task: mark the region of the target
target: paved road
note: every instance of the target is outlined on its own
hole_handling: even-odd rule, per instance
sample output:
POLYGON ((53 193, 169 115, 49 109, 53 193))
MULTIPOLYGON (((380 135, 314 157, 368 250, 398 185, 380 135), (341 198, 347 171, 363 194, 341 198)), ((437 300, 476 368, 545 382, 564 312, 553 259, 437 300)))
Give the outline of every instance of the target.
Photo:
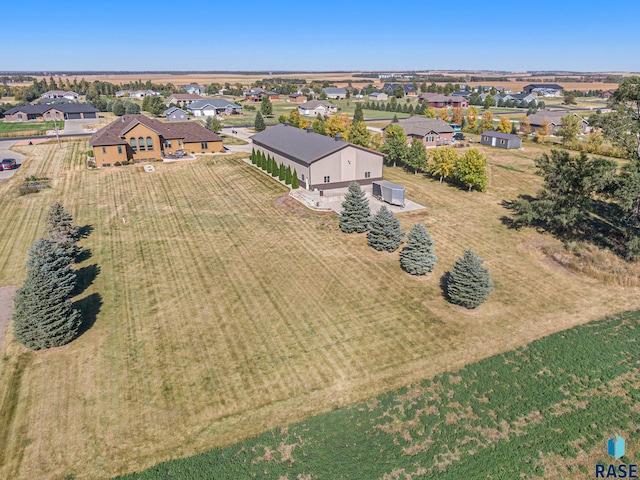
MULTIPOLYGON (((21 154, 10 149, 10 147, 14 145, 17 141, 12 139, 13 140, 0 140, 0 160, 4 158, 14 158, 17 162, 19 167, 25 159, 25 156, 21 154)), ((0 182, 4 181, 14 175, 19 169, 19 168, 12 170, 0 171, 0 182)))

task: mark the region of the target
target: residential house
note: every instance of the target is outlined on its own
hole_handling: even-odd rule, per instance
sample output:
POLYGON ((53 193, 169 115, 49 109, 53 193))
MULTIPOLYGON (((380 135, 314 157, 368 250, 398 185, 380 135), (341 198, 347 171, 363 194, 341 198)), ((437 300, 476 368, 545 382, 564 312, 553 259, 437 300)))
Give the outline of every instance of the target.
POLYGON ((528 93, 523 93, 515 94, 512 93, 508 94, 496 94, 494 97, 496 107, 501 100, 506 103, 506 102, 513 101, 515 106, 522 105, 528 105, 532 101, 537 104, 538 97, 534 94, 528 93))
POLYGON ((459 90, 451 93, 451 96, 461 97, 467 99, 471 96, 472 92, 471 90, 459 90))
POLYGON ((382 171, 384 154, 376 151, 346 142, 338 135, 334 138, 314 133, 311 128, 304 130, 285 124, 278 124, 250 137, 255 149, 273 157, 278 164, 282 163, 297 174, 300 185, 310 191, 347 187, 352 182, 366 185, 382 178, 382 171))
POLYGON ((179 108, 174 106, 166 110, 165 113, 167 120, 172 121, 183 121, 188 120, 187 112, 179 108))
POLYGON ((326 87, 322 89, 328 99, 345 99, 347 96, 347 91, 345 88, 335 87, 326 87))
POLYGON ((270 101, 271 100, 278 100, 280 95, 276 92, 270 91, 265 90, 261 88, 251 88, 251 89, 243 91, 243 95, 244 95, 247 101, 254 102, 261 102, 264 97, 268 97, 270 101))
POLYGON ((481 134, 481 144, 500 148, 511 149, 517 149, 521 148, 521 139, 518 135, 512 134, 507 134, 502 132, 490 131, 486 131, 481 134))
POLYGON ((184 107, 198 100, 204 99, 200 95, 191 93, 185 93, 183 94, 173 94, 168 97, 166 101, 167 106, 170 106, 172 104, 178 105, 184 107))
POLYGON ((369 98, 370 100, 379 101, 387 101, 388 99, 388 94, 384 92, 371 92, 373 93, 369 94, 369 98))
POLYGON ((325 101, 319 100, 312 100, 302 104, 298 106, 298 110, 301 115, 307 116, 311 116, 315 117, 319 114, 322 116, 326 116, 337 113, 338 107, 335 105, 325 101))
POLYGON ((78 101, 80 97, 78 93, 71 91, 51 90, 46 92, 41 95, 41 99, 64 99, 72 101, 78 101))
POLYGON ((390 95, 394 96, 397 87, 402 85, 403 91, 403 96, 408 96, 413 97, 417 96, 417 92, 415 86, 411 83, 401 83, 403 84, 395 83, 385 83, 382 88, 382 91, 390 95))
POLYGON ((601 93, 601 97, 607 99, 611 98, 614 95, 615 91, 616 90, 609 89, 611 90, 606 90, 601 93))
POLYGON ((95 107, 86 104, 72 103, 64 104, 51 104, 53 105, 42 104, 19 106, 10 109, 4 112, 4 122, 10 122, 38 121, 55 120, 80 119, 96 119, 98 111, 95 107))
POLYGON ((539 96, 548 97, 553 97, 562 96, 563 87, 557 84, 546 84, 543 83, 539 84, 530 84, 523 87, 523 93, 533 93, 539 96))
POLYGON ((132 161, 136 163, 152 161, 161 161, 165 155, 179 152, 194 153, 215 153, 224 151, 221 137, 195 122, 164 122, 139 114, 134 115, 124 115, 95 133, 91 137, 89 143, 93 148, 95 161, 98 167, 109 167, 118 162, 132 161))
POLYGON ((446 108, 455 107, 468 108, 468 100, 462 97, 449 96, 445 95, 435 94, 436 95, 422 96, 419 99, 419 103, 422 104, 426 103, 429 107, 436 108, 446 108))
POLYGON ((410 144, 414 138, 421 139, 426 148, 431 148, 441 146, 450 145, 453 141, 454 128, 446 122, 440 119, 432 119, 419 116, 400 119, 396 125, 402 127, 407 137, 407 143, 410 144))
MULTIPOLYGON (((539 112, 527 116, 531 127, 531 132, 534 133, 540 131, 546 124, 548 135, 556 135, 557 132, 562 125, 562 117, 573 113, 566 111, 537 111, 539 112)), ((586 133, 589 129, 589 124, 586 119, 576 114, 573 114, 580 119, 580 129, 581 133, 586 133)))
POLYGON ((204 95, 205 93, 205 88, 201 87, 197 84, 191 83, 193 84, 184 85, 182 88, 183 92, 191 94, 204 95))
POLYGON ((204 99, 202 100, 198 100, 188 105, 187 108, 195 117, 206 116, 240 114, 242 107, 239 105, 224 99, 204 99))
POLYGON ((293 93, 295 94, 290 94, 287 101, 293 103, 303 103, 307 102, 308 98, 307 95, 305 95, 301 93, 293 93))

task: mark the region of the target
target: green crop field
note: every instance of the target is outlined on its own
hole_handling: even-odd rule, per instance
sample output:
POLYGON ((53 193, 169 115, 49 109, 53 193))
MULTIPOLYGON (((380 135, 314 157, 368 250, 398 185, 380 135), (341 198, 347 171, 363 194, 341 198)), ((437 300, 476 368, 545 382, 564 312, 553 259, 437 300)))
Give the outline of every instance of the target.
MULTIPOLYGON (((163 463, 141 473, 123 476, 120 480, 271 478, 353 479, 394 478, 491 479, 540 478, 574 479, 593 478, 596 463, 609 465, 605 441, 617 434, 629 439, 640 433, 640 381, 638 335, 640 328, 640 312, 633 312, 598 321, 549 336, 518 349, 477 362, 459 371, 445 374, 305 421, 267 432, 257 437, 223 449, 218 449, 190 458, 163 463)), ((630 441, 622 463, 640 463, 640 449, 636 442, 630 441)))
POLYGON ((543 151, 539 146, 516 152, 484 150, 489 156, 490 185, 486 193, 470 192, 395 168, 384 168, 384 178, 406 186, 407 196, 427 208, 398 215, 405 230, 420 221, 433 235, 438 262, 433 273, 423 278, 410 277, 399 268, 398 253, 379 253, 367 246, 365 236, 340 234, 336 214, 311 212, 288 197, 286 188, 234 155, 205 156, 195 161, 156 165, 156 172, 148 173, 139 165, 97 170, 86 170, 87 140, 18 147, 27 157, 17 174, 0 185, 0 286, 22 284, 28 248, 43 231, 46 211, 59 200, 90 233, 79 243, 86 251, 78 267, 86 288, 74 300, 83 310, 89 328, 71 345, 32 353, 13 342, 10 327, 5 335, 0 362, 0 478, 22 479, 105 478, 141 470, 174 458, 185 457, 221 447, 427 379, 528 343, 543 336, 617 312, 640 308, 638 289, 606 284, 567 271, 542 252, 540 246, 560 242, 531 230, 508 231, 499 219, 508 214, 501 201, 535 191, 539 185, 532 159, 543 151), (496 287, 486 304, 473 312, 451 305, 442 296, 440 280, 466 248, 473 248, 486 262, 496 287), (51 189, 19 197, 18 187, 28 175, 50 178, 51 189))

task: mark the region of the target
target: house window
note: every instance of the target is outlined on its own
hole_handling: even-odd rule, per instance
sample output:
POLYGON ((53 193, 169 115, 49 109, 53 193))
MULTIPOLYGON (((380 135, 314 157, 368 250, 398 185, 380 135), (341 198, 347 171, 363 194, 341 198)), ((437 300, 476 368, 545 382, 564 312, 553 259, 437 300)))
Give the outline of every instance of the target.
POLYGON ((324 183, 330 183, 330 176, 324 176, 324 183))
POLYGON ((18 118, 21 122, 23 119, 23 114, 18 114, 18 118))
POLYGON ((137 149, 137 145, 135 137, 131 137, 130 140, 130 145, 133 152, 136 153, 137 149))
POLYGON ((371 173, 370 171, 366 171, 365 173, 364 171, 364 178, 367 179, 371 178, 371 173))
POLYGON ((147 145, 147 150, 149 151, 153 151, 154 149, 153 141, 151 137, 149 135, 146 139, 147 145))
POLYGON ((111 164, 109 163, 104 163, 103 162, 102 167, 111 167, 111 164))
POLYGON ((165 148, 170 148, 172 147, 172 143, 171 140, 165 140, 164 144, 165 148))
POLYGON ((102 153, 105 154, 106 154, 106 147, 103 146, 102 149, 102 153))
POLYGON ((118 145, 118 154, 122 154, 122 146, 118 145))
POLYGON ((208 149, 208 142, 201 142, 201 148, 204 150, 208 149))
POLYGON ((178 146, 181 147, 183 146, 183 142, 180 138, 178 141, 178 146))
POLYGON ((503 144, 505 143, 505 140, 503 139, 502 138, 500 143, 503 144))
POLYGON ((305 182, 305 176, 306 175, 302 174, 302 181, 305 182))
POLYGON ((143 137, 139 137, 138 140, 138 146, 140 151, 144 151, 145 150, 145 146, 144 139, 143 137))

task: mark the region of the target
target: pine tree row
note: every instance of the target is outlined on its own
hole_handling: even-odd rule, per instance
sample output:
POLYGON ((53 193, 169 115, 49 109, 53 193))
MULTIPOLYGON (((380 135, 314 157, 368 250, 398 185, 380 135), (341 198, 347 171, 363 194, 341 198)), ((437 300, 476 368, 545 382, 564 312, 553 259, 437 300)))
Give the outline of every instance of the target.
POLYGON ((278 164, 274 158, 270 155, 266 155, 263 151, 252 149, 250 159, 252 163, 274 177, 276 177, 281 181, 295 189, 299 188, 299 182, 296 169, 292 171, 289 165, 285 167, 283 163, 278 164))

